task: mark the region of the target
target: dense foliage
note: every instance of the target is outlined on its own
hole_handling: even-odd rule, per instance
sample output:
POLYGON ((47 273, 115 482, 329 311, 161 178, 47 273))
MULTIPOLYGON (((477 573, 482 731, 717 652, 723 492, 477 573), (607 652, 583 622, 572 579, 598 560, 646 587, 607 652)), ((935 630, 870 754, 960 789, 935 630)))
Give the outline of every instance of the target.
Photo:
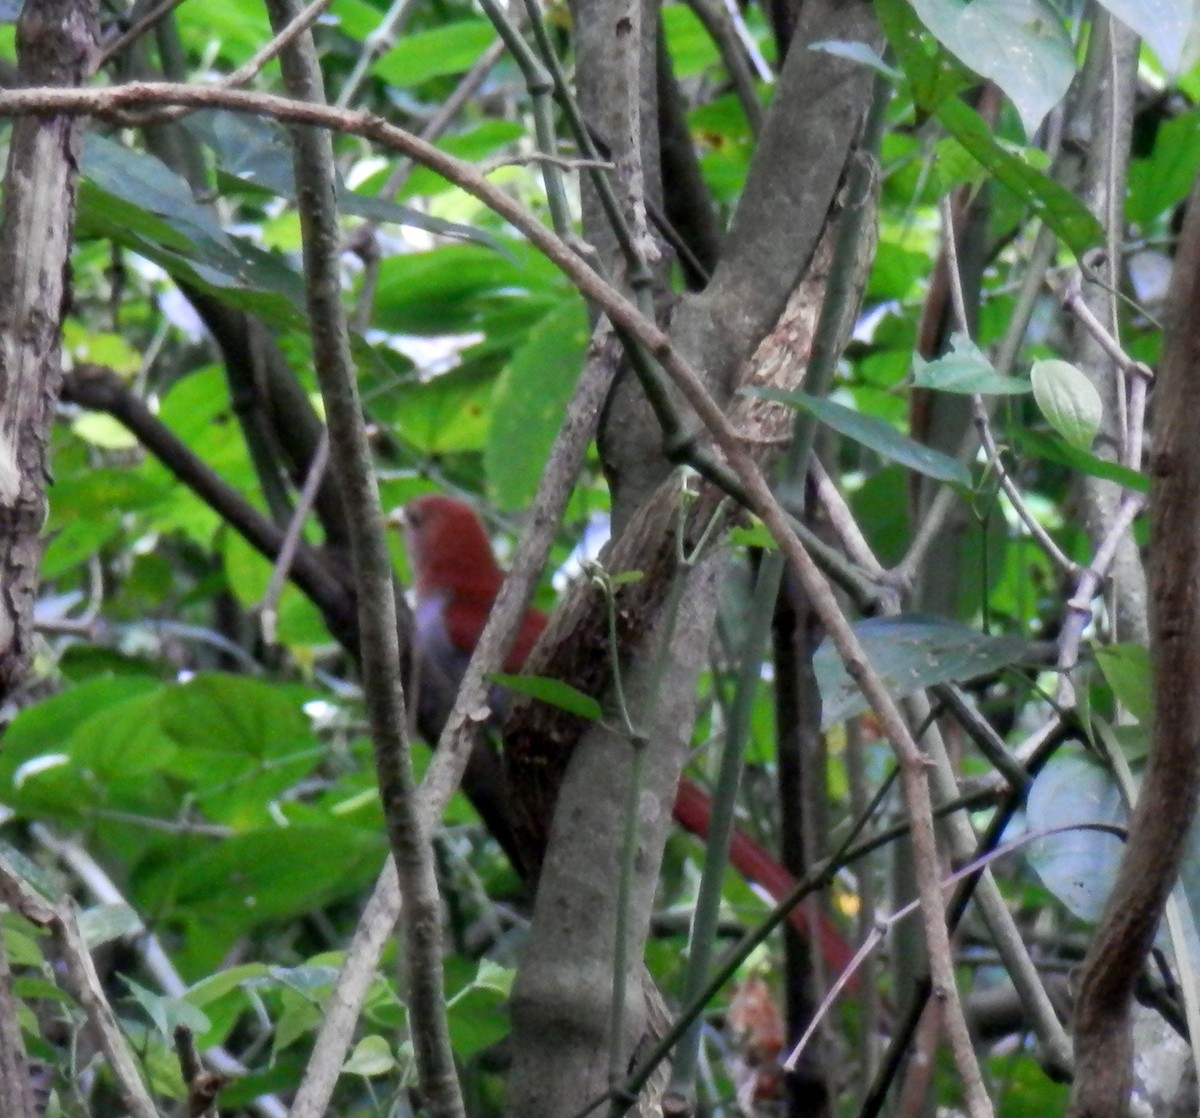
MULTIPOLYGON (((349 538, 334 478, 309 475, 322 431, 290 131, 282 119, 218 107, 154 110, 152 95, 133 108, 95 112, 84 142, 61 346, 66 379, 53 430, 33 666, 24 685, 6 697, 0 756, 0 855, 45 898, 72 897, 123 1034, 163 1114, 188 1095, 174 1048, 179 1025, 224 1061, 219 1113, 282 1114, 300 1081, 366 898, 389 852, 356 647, 295 566, 287 583, 251 517, 284 532, 308 479, 322 484, 305 513, 301 551, 349 587, 349 538)), ((1146 603, 1142 377, 1160 362, 1171 260, 1200 158, 1200 78, 1163 3, 1141 44, 1103 8, 1065 15, 1049 3, 878 1, 876 41, 818 43, 807 54, 844 66, 882 111, 877 154, 860 119, 842 129, 868 138, 838 174, 829 220, 865 207, 861 310, 844 290, 854 328, 833 354, 827 382, 762 392, 814 437, 808 482, 777 473, 870 661, 922 744, 950 767, 932 797, 974 828, 944 843, 943 873, 1008 842, 993 869, 1006 910, 1066 1028, 1067 972, 1079 966, 1114 879, 1154 711, 1146 603), (868 167, 865 190, 851 197, 853 167, 868 167)), ((447 491, 482 509, 502 558, 512 556, 583 370, 609 344, 592 332, 601 310, 515 226, 469 191, 373 140, 365 121, 380 117, 487 171, 487 180, 549 225, 565 204, 573 246, 593 261, 611 252, 566 110, 538 89, 474 3, 334 0, 312 28, 329 103, 348 110, 334 137, 344 305, 383 509, 447 491)), ((800 876, 820 868, 824 920, 746 951, 704 1015, 697 1090, 710 1113, 857 1114, 870 1085, 963 1106, 963 1069, 932 1027, 901 1027, 928 967, 914 917, 891 919, 917 893, 895 754, 813 602, 789 574, 763 625, 754 594, 779 547, 760 520, 744 516, 703 545, 722 562, 715 628, 678 620, 698 648, 688 773, 706 788, 730 779, 721 750, 746 733, 735 824, 800 876), (881 922, 887 934, 831 1009, 828 938, 859 944, 881 922), (775 1068, 814 1013, 823 1021, 788 1095, 775 1068), (880 1062, 895 1036, 935 1057, 927 1075, 880 1062)), ((821 110, 774 100, 791 20, 816 5, 695 3, 663 6, 661 82, 672 91, 717 238, 676 231, 670 173, 630 221, 663 257, 650 263, 661 322, 704 281, 777 119, 821 110)), ((529 880, 461 792, 431 839, 442 897, 449 1032, 469 1114, 501 1114, 511 1065, 509 995, 535 915, 529 880)), ((1053 1031, 1013 989, 994 919, 970 905, 954 940, 956 976, 997 1113, 1058 1113, 1067 1103, 1053 1031)), ((106 5, 100 14, 105 57, 94 87, 151 79, 214 86, 273 40, 258 0, 189 0, 178 5, 106 5)), ((50 1115, 109 1115, 128 1108, 48 939, 11 905, 0 917, 27 1052, 50 1068, 50 1115)), ((333 1101, 342 1116, 421 1112, 398 950, 391 942, 374 977, 333 1101)), ((577 472, 535 601, 549 611, 566 588, 619 603, 644 572, 605 579, 586 565, 608 534, 618 472, 603 430, 577 472)), ((700 891, 703 846, 681 831, 670 837, 657 881, 644 963, 673 1013, 686 1000, 689 923, 700 891)), ((1189 859, 1173 931, 1145 982, 1150 1054, 1183 1061, 1191 916, 1200 904, 1200 859, 1189 859)), ((523 11, 504 16, 504 34, 547 46, 585 84, 576 13, 552 4, 536 38, 523 11)), ((732 937, 760 926, 771 907, 754 881, 726 872, 716 935, 732 937)), ((580 674, 535 700, 619 723, 630 714, 580 674)), ((1 5, 0 87, 16 88, 16 3, 1 5)), ((238 83, 289 96, 275 59, 238 83)), ((399 584, 412 582, 402 534, 387 535, 399 584)), ((643 700, 647 670, 627 657, 617 676, 643 700)), ((710 490, 694 460, 682 467, 699 508, 710 490)), ((799 199, 779 196, 772 222, 799 223, 799 199)), ((622 206, 640 190, 618 162, 622 206)))

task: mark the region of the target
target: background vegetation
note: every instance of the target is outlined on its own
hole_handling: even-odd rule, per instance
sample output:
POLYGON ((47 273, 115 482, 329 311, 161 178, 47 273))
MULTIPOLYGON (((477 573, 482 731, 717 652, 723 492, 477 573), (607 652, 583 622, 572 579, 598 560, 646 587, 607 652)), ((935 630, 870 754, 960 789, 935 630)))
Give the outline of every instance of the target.
POLYGON ((1133 1018, 1140 1095, 1157 1112, 1195 1105, 1198 858, 1189 857, 1199 744, 1194 723, 1195 403, 1190 399, 1200 218, 1187 201, 1200 161, 1192 5, 933 0, 496 4, 494 0, 104 3, 0 0, 0 142, 8 145, 0 267, 3 738, 0 752, 0 1114, 154 1113, 576 1115, 588 1106, 670 1113, 920 1114, 1124 1113, 1133 1018), (432 491, 470 500, 515 573, 460 698, 434 668, 412 680, 412 641, 407 554, 379 514, 432 491), (476 715, 529 597, 554 614, 502 743, 476 715), (682 770, 718 799, 709 850, 670 823, 682 770), (726 871, 722 814, 787 872, 726 871), (805 885, 807 924, 770 911, 791 879, 805 885), (1123 877, 1116 877, 1147 752, 1152 762, 1123 877), (684 1010, 673 1073, 655 1048, 684 1010), (415 793, 396 679, 406 690, 415 793))

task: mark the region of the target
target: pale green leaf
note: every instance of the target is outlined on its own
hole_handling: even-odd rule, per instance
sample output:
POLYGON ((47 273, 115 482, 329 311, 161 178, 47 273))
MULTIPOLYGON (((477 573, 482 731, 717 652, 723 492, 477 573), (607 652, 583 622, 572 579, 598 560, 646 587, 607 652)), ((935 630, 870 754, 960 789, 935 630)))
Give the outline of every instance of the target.
POLYGON ((1083 372, 1069 363, 1058 359, 1035 361, 1030 372, 1034 395, 1041 412, 1053 428, 1072 446, 1084 451, 1089 450, 1103 420, 1103 405, 1098 392, 1083 372))

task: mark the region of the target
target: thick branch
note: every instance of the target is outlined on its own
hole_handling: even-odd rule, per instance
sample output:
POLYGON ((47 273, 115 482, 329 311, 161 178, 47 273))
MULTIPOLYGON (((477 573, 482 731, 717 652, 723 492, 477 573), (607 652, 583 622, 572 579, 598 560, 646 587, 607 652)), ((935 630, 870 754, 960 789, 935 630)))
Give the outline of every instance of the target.
MULTIPOLYGON (((15 124, 10 141, 0 221, 0 273, 5 287, 0 297, 0 699, 6 699, 24 679, 32 653, 32 613, 42 546, 38 537, 46 514, 47 453, 50 429, 61 378, 60 339, 61 317, 67 293, 67 267, 74 221, 79 158, 84 122, 74 115, 24 117, 15 124)), ((25 85, 78 86, 90 71, 97 30, 95 5, 89 0, 48 0, 26 6, 18 25, 19 81, 25 85)))
POLYGON ((1200 445, 1195 436, 1194 418, 1200 408, 1200 317, 1195 312, 1200 295, 1200 180, 1192 191, 1176 258, 1168 308, 1169 317, 1158 386, 1157 425, 1151 475, 1151 642, 1155 695, 1152 747, 1117 881, 1086 960, 1076 1014, 1076 1076, 1070 1111, 1072 1118, 1113 1118, 1128 1112, 1132 1053, 1130 1018, 1132 993, 1178 872, 1200 792, 1200 604, 1196 592, 1200 558, 1200 445))

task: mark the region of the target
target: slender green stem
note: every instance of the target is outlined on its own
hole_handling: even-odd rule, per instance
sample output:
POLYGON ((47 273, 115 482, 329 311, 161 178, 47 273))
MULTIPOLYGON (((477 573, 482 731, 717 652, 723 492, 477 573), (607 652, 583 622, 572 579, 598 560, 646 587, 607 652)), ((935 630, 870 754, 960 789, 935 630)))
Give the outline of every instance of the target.
MULTIPOLYGON (((510 18, 503 5, 494 0, 480 0, 481 6, 520 68, 531 99, 537 147, 542 154, 553 157, 558 154, 553 118, 553 100, 554 80, 510 18)), ((559 237, 566 237, 571 233, 572 223, 561 171, 551 159, 541 160, 541 169, 553 226, 559 237)))
MULTIPOLYGON (((704 866, 689 941, 687 970, 685 980, 685 1002, 692 1002, 704 988, 711 964, 718 929, 723 881, 731 844, 736 803, 746 747, 750 738, 752 717, 771 618, 778 596, 783 568, 782 555, 772 551, 764 557, 756 583, 740 658, 740 668, 713 796, 704 866)), ((678 1045, 668 1094, 684 1100, 690 1113, 695 1103, 695 1081, 702 1035, 702 1020, 697 1016, 678 1045)))

